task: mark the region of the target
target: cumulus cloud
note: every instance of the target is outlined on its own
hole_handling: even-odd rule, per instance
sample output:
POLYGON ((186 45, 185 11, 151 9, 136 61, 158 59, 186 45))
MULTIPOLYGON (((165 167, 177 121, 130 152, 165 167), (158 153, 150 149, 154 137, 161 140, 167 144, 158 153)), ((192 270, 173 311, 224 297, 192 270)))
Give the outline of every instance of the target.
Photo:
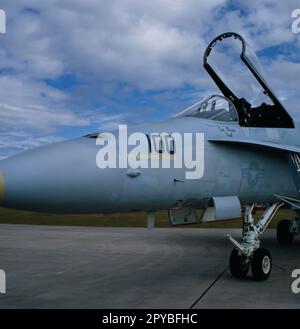
POLYGON ((59 137, 51 135, 37 135, 33 136, 30 133, 22 131, 7 129, 2 128, 0 132, 0 160, 5 158, 11 155, 25 151, 29 149, 61 141, 63 139, 59 137))
POLYGON ((196 83, 200 76, 193 74, 199 66, 200 51, 205 45, 200 32, 209 24, 213 14, 213 10, 225 0, 215 0, 207 2, 202 2, 194 0, 182 1, 140 1, 124 0, 111 2, 90 0, 84 1, 57 1, 28 1, 25 6, 21 2, 19 6, 7 2, 7 11, 18 17, 8 22, 9 35, 3 40, 6 51, 2 52, 3 63, 7 64, 7 68, 24 70, 27 75, 39 78, 55 78, 64 73, 73 72, 79 77, 85 79, 100 79, 104 81, 125 82, 139 88, 155 89, 180 87, 183 83, 196 83))
POLYGON ((195 85, 204 83, 204 79, 199 76, 199 68, 201 64, 201 56, 210 37, 228 30, 234 30, 244 35, 257 50, 295 40, 295 36, 291 31, 291 11, 295 5, 295 1, 280 2, 265 0, 255 0, 250 2, 236 1, 236 7, 231 8, 226 0, 214 0, 207 2, 192 0, 185 1, 181 0, 176 1, 164 0, 144 1, 122 0, 112 2, 89 0, 66 0, 62 1, 54 0, 42 1, 31 0, 12 3, 4 0, 4 6, 14 19, 8 20, 8 35, 4 38, 0 64, 3 68, 22 70, 29 76, 39 78, 56 78, 71 71, 82 79, 91 79, 117 83, 124 82, 138 88, 155 89, 180 87, 185 84, 195 85))
POLYGON ((50 87, 42 83, 20 75, 10 75, 0 75, 0 116, 1 126, 25 128, 33 128, 37 130, 44 131, 51 129, 54 126, 80 126, 88 124, 88 120, 78 117, 71 112, 65 110, 64 106, 68 98, 66 94, 61 91, 50 87))

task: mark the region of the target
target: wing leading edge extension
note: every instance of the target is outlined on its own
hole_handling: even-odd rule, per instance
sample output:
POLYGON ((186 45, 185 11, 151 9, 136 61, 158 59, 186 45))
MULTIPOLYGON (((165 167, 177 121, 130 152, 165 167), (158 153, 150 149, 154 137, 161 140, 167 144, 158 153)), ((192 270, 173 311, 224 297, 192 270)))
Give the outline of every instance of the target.
POLYGON ((251 139, 239 138, 210 138, 208 141, 213 143, 233 145, 252 146, 256 146, 254 147, 273 149, 282 151, 300 153, 300 146, 284 144, 280 143, 271 142, 263 141, 259 141, 251 139))

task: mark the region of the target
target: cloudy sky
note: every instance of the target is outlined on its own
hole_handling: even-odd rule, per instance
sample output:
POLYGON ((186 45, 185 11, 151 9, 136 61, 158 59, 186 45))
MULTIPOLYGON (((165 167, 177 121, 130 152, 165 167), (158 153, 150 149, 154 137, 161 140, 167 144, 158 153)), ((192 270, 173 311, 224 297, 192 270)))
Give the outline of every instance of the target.
MULTIPOLYGON (((268 81, 294 117, 300 117, 300 111, 297 107, 300 100, 300 34, 293 34, 291 28, 293 20, 291 16, 292 10, 300 7, 300 1, 253 0, 247 1, 205 0, 118 0, 114 1, 94 0, 2 0, 0 6, 6 13, 7 23, 6 34, 0 34, 0 159, 27 149, 48 143, 79 136, 91 132, 114 129, 119 123, 135 123, 165 118, 170 116, 217 90, 202 66, 202 56, 208 42, 221 32, 234 31, 242 34, 257 53, 264 66, 268 81)), ((223 69, 229 76, 233 69, 228 66, 223 69)))

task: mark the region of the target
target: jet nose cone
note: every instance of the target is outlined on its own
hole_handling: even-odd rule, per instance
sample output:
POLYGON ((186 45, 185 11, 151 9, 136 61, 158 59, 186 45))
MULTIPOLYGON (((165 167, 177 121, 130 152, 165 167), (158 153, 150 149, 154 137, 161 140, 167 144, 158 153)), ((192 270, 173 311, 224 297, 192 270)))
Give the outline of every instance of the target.
POLYGON ((5 184, 4 177, 1 171, 0 172, 0 205, 2 204, 4 200, 5 190, 5 184))

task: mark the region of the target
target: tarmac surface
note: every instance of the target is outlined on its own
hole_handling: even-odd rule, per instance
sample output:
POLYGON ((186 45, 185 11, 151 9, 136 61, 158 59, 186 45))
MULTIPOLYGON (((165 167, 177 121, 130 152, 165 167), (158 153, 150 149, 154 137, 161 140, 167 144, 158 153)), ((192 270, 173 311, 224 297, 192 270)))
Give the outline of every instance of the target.
POLYGON ((228 260, 232 247, 225 235, 230 232, 235 238, 240 238, 240 230, 180 228, 155 229, 133 228, 107 228, 12 225, 0 224, 0 268, 6 272, 6 294, 0 294, 0 308, 185 308, 300 308, 300 294, 294 294, 291 289, 292 279, 291 274, 293 270, 300 267, 300 237, 296 238, 293 245, 286 247, 279 246, 276 240, 276 232, 268 229, 263 238, 263 246, 269 249, 273 258, 273 268, 271 276, 266 282, 253 282, 250 277, 245 280, 233 279, 228 270, 228 260))

